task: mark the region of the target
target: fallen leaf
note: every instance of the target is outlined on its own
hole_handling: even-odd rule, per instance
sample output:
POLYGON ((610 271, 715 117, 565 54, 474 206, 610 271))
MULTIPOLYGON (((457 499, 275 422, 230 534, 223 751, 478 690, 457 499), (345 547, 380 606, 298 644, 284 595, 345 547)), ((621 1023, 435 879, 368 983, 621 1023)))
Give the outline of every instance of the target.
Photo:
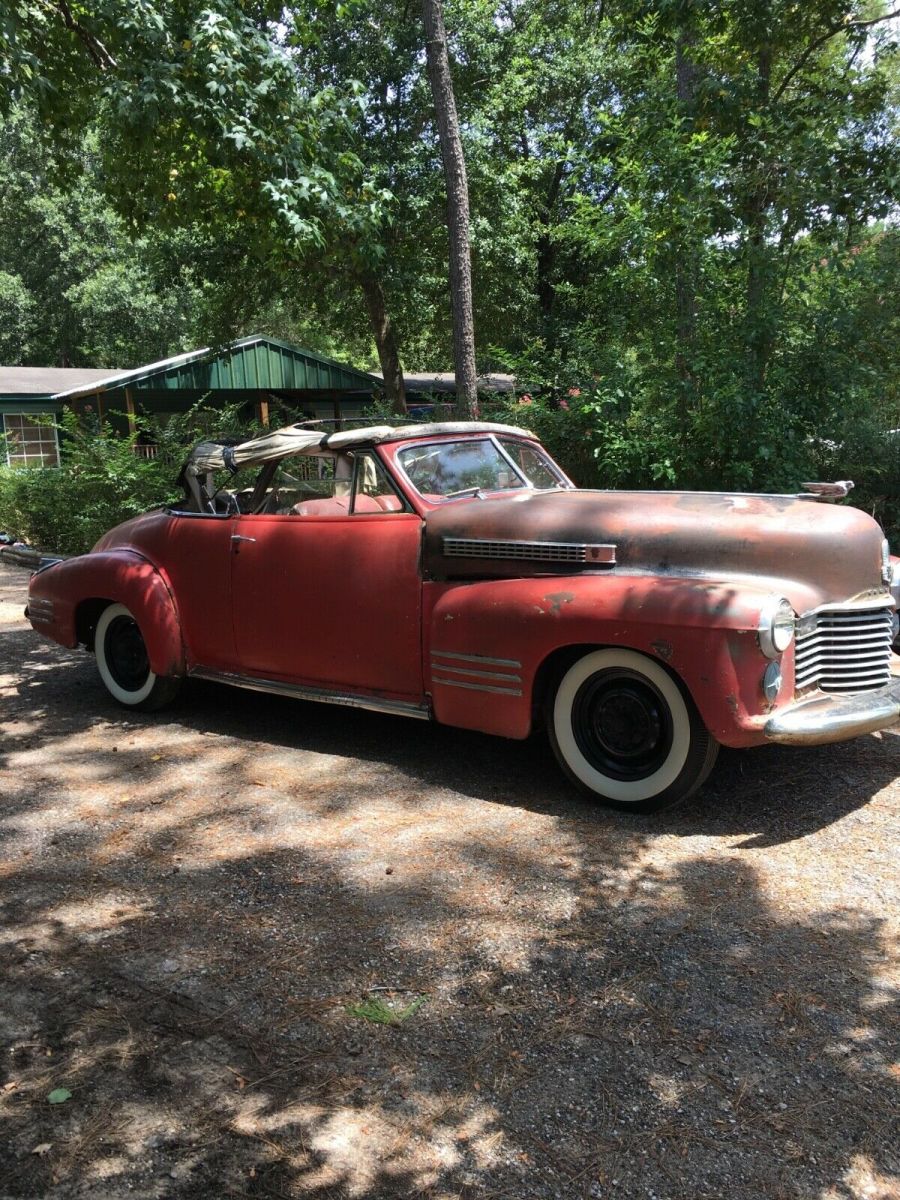
POLYGON ((9 1081, 0 1088, 0 1094, 6 1094, 14 1090, 18 1087, 18 1081, 9 1081))
POLYGON ((50 1104, 61 1104, 66 1102, 72 1097, 72 1092, 65 1088, 56 1088, 48 1094, 47 1099, 50 1104))
POLYGON ((45 1142, 38 1145, 31 1151, 31 1154, 41 1156, 45 1155, 52 1149, 52 1143, 45 1142))

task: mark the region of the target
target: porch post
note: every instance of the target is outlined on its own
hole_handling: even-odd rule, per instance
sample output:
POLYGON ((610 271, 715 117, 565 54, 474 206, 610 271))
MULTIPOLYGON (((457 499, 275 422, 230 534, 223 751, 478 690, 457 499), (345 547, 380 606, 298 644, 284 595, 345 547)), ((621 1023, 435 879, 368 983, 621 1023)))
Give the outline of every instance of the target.
POLYGON ((136 412, 132 392, 130 388, 124 388, 125 405, 128 421, 129 432, 130 436, 134 436, 136 432, 136 412))
POLYGON ((257 409, 257 419, 264 427, 268 428, 270 423, 270 419, 268 393, 261 391, 258 396, 257 409))

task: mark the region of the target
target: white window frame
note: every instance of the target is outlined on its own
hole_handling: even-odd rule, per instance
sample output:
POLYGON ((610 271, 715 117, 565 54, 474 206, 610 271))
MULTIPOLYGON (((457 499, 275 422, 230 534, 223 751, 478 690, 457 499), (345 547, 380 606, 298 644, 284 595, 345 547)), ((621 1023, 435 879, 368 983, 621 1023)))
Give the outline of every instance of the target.
MULTIPOLYGON (((22 412, 2 413, 3 423, 3 432, 7 439, 6 448, 6 461, 8 466, 19 465, 27 467, 29 462, 13 462, 11 439, 18 431, 9 429, 7 422, 7 417, 18 417, 30 420, 36 417, 51 417, 55 418, 56 414, 51 412, 46 413, 22 412)), ((42 457, 41 466, 60 467, 59 440, 57 428, 53 427, 46 427, 53 434, 53 445, 55 453, 55 462, 47 463, 43 461, 44 449, 42 444, 42 457)))

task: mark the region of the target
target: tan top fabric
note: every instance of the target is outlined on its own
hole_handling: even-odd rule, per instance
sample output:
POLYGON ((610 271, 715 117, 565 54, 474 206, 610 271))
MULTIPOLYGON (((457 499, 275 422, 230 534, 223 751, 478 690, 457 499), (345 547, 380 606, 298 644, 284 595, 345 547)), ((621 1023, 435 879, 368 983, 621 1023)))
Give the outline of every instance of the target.
POLYGON ((200 443, 193 449, 185 470, 194 475, 223 469, 232 464, 235 469, 261 464, 291 455, 305 455, 343 451, 394 441, 449 434, 493 433, 533 438, 534 434, 519 428, 496 423, 459 421, 420 424, 397 427, 382 425, 330 433, 297 425, 285 427, 244 443, 229 447, 213 442, 200 443))

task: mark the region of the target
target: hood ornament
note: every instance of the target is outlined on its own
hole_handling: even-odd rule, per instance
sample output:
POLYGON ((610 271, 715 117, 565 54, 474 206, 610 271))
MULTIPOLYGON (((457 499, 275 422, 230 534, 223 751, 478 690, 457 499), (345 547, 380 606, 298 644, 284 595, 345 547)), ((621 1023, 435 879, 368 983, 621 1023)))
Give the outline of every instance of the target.
POLYGON ((800 494, 800 498, 828 500, 844 499, 855 486, 853 480, 844 480, 833 482, 805 482, 800 485, 805 490, 800 494))

